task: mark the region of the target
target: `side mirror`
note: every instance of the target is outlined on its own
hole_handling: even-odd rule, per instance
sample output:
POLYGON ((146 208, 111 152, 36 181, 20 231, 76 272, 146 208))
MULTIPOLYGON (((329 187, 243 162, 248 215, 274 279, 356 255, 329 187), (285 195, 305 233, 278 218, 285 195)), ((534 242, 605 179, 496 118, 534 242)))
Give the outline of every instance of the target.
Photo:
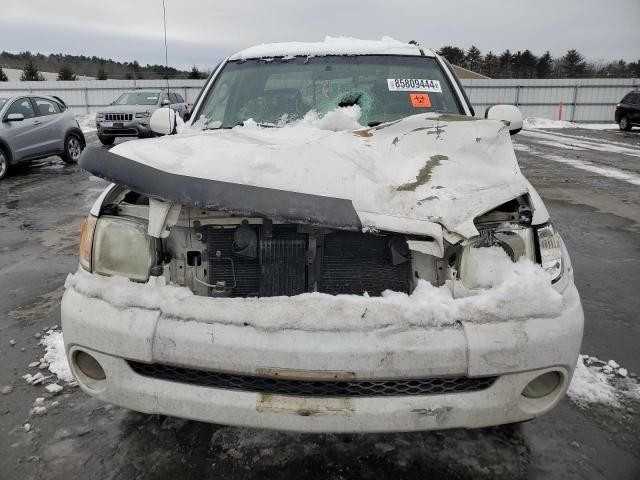
POLYGON ((165 99, 163 101, 162 99, 161 105, 162 107, 167 106, 169 106, 171 104, 169 100, 165 99))
POLYGON ((176 117, 176 112, 170 108, 160 108, 155 110, 150 119, 150 127, 153 133, 163 135, 170 135, 176 133, 177 122, 176 117))
POLYGON ((5 123, 6 122, 16 122, 23 121, 25 118, 23 114, 19 113, 12 113, 8 115, 4 118, 5 123))
POLYGON ((495 105, 488 108, 485 113, 485 118, 504 122, 508 126, 511 135, 517 134, 523 128, 523 117, 518 107, 511 105, 495 105))

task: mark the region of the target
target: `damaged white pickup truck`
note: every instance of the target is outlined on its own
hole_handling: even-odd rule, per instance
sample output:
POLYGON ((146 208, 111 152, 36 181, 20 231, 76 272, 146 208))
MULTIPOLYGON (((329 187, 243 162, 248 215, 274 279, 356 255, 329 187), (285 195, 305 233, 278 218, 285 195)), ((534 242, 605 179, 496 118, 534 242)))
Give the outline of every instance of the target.
MULTIPOLYGON (((583 313, 566 249, 537 193, 519 171, 510 138, 523 124, 517 108, 501 105, 489 109, 485 119, 478 119, 447 62, 430 51, 388 39, 369 41, 328 38, 325 42, 261 45, 231 56, 213 72, 194 107, 193 117, 173 135, 121 144, 110 150, 87 147, 79 163, 84 169, 113 183, 96 202, 81 231, 79 271, 68 278, 62 305, 63 332, 69 362, 80 386, 92 396, 139 411, 232 425, 314 432, 379 432, 481 427, 529 420, 552 409, 565 394, 578 358, 583 328, 583 313)), ((157 133, 175 133, 174 112, 159 109, 150 122, 157 133)))

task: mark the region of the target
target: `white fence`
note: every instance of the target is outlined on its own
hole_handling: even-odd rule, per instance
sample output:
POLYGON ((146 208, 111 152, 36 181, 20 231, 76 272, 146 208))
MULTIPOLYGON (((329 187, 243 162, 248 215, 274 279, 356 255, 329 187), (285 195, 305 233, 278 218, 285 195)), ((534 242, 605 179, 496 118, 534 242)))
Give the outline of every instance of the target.
MULTIPOLYGON (((462 81, 478 116, 483 116, 486 108, 497 103, 518 105, 526 118, 531 116, 555 119, 561 118, 565 120, 579 122, 613 122, 613 111, 616 104, 630 90, 640 88, 640 79, 475 79, 462 81)), ((166 88, 166 80, 105 80, 105 81, 39 82, 0 82, 0 95, 4 96, 25 93, 36 93, 59 96, 77 114, 91 113, 115 100, 121 93, 134 88, 166 88)), ((171 89, 181 92, 187 101, 194 101, 205 82, 204 80, 169 80, 171 89)))
POLYGON ((483 116, 487 107, 498 103, 518 105, 525 117, 538 117, 579 122, 601 122, 610 123, 614 121, 614 108, 623 96, 631 90, 640 88, 640 79, 605 79, 496 79, 462 80, 463 85, 476 111, 476 116, 483 116))
MULTIPOLYGON (((51 96, 57 96, 62 99, 75 114, 86 114, 93 113, 101 107, 107 106, 125 92, 138 88, 152 88, 157 89, 166 88, 167 84, 166 80, 105 80, 101 81, 92 80, 88 81, 60 81, 30 82, 0 82, 0 96, 16 95, 27 93, 41 94, 51 96)), ((168 81, 171 89, 182 94, 187 102, 194 101, 206 80, 193 80, 182 79, 168 81)))

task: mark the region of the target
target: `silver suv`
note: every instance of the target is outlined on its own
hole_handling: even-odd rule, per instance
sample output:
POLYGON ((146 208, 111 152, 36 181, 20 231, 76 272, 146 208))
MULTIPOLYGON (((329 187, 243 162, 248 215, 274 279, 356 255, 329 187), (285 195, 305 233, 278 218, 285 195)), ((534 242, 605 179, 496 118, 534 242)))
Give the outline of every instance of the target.
POLYGON ((137 137, 142 138, 151 136, 151 130, 149 126, 149 119, 155 110, 161 107, 169 107, 174 110, 183 118, 188 109, 183 97, 179 93, 170 91, 159 90, 136 90, 124 93, 109 106, 96 113, 97 136, 103 145, 112 145, 117 137, 137 137))
POLYGON ((11 166, 18 163, 47 157, 53 155, 59 155, 67 163, 76 163, 86 143, 83 133, 78 124, 74 115, 60 98, 37 95, 21 95, 0 99, 0 180, 6 176, 11 166))

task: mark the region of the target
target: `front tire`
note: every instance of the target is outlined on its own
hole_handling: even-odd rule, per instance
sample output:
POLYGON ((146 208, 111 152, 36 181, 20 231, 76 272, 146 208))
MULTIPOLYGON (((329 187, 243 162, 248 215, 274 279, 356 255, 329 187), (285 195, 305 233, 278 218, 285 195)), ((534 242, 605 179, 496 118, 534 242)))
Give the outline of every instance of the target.
POLYGON ((115 138, 116 137, 110 136, 106 136, 98 135, 98 138, 101 143, 106 146, 110 146, 114 144, 115 138))
POLYGON ((83 149, 82 143, 80 139, 77 135, 72 133, 73 134, 69 134, 65 140, 64 152, 62 156, 63 161, 68 164, 76 164, 79 159, 83 149))
POLYGON ((625 116, 624 116, 620 118, 619 125, 620 130, 625 131, 630 131, 632 127, 632 126, 627 117, 625 116))
POLYGON ((1 180, 6 177, 9 171, 9 156, 7 152, 1 147, 0 148, 0 180, 1 180))

